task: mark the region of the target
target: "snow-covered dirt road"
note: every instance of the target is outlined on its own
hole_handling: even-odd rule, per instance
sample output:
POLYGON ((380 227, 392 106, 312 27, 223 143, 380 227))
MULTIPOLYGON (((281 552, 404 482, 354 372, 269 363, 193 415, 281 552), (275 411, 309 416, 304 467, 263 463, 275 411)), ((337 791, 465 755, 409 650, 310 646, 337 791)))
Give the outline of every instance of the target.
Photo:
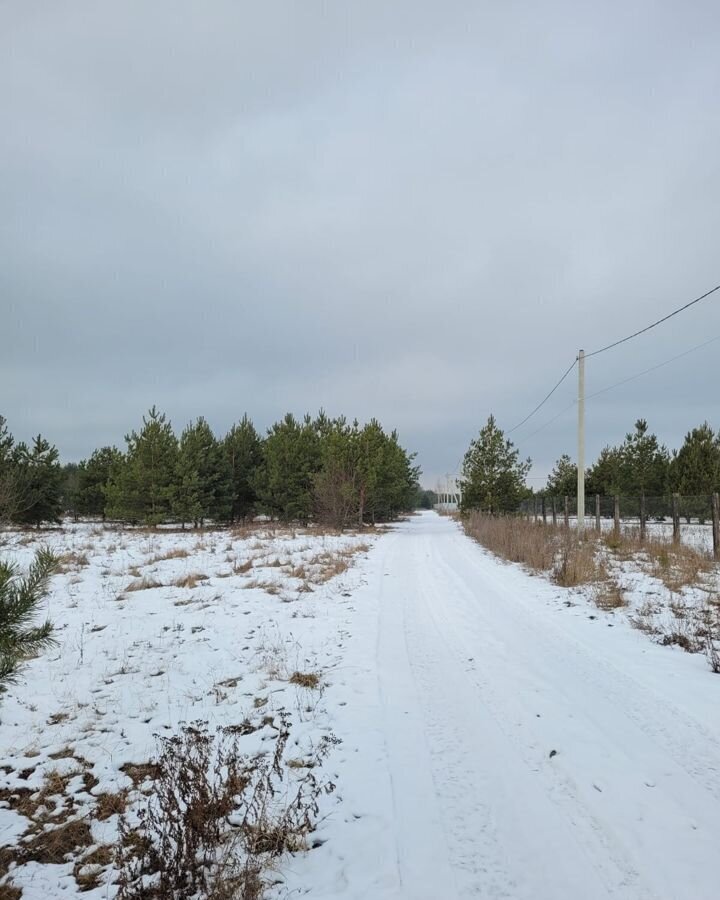
POLYGON ((497 560, 464 535, 455 522, 430 513, 414 517, 380 540, 367 563, 366 584, 353 594, 355 617, 345 667, 335 689, 346 692, 339 732, 345 738, 341 783, 347 827, 332 827, 333 839, 301 866, 304 884, 314 868, 312 895, 446 900, 475 897, 544 900, 647 898, 710 900, 720 896, 720 678, 709 673, 702 659, 654 645, 618 617, 599 613, 581 600, 569 607, 568 592, 497 560))

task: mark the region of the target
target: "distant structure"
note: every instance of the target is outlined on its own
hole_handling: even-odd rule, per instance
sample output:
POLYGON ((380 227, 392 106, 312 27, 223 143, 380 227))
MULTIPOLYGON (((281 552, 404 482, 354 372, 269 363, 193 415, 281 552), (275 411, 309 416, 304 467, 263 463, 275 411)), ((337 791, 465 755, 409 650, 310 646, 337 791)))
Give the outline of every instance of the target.
POLYGON ((434 506, 434 509, 439 512, 453 512, 458 510, 461 499, 461 488, 455 476, 448 473, 444 479, 439 479, 436 486, 437 501, 434 506))

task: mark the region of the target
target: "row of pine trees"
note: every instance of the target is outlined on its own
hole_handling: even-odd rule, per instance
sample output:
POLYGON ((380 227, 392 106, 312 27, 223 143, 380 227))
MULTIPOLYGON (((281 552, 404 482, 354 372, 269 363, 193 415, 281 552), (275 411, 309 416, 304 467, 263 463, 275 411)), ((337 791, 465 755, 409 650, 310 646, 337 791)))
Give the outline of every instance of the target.
MULTIPOLYGON (((680 449, 670 452, 650 430, 646 420, 639 419, 620 445, 604 447, 595 462, 585 471, 586 495, 662 498, 675 492, 687 497, 706 499, 714 492, 720 492, 720 431, 716 432, 707 422, 688 432, 680 449)), ((480 508, 492 512, 507 512, 516 510, 521 502, 534 494, 526 483, 532 460, 521 458, 519 451, 490 416, 477 438, 472 441, 464 459, 462 475, 462 505, 465 510, 480 508)), ((558 497, 577 497, 577 466, 568 455, 563 455, 556 463, 544 488, 535 493, 558 497)), ((705 508, 704 500, 697 509, 705 508)))
POLYGON ((60 465, 57 449, 39 435, 31 446, 14 442, 4 419, 0 418, 0 519, 27 526, 59 521, 63 513, 79 517, 98 517, 132 524, 155 525, 166 522, 200 526, 210 521, 232 524, 261 513, 284 521, 320 521, 341 529, 352 524, 388 520, 413 507, 417 497, 419 469, 414 465, 414 457, 401 446, 396 432, 387 433, 375 419, 363 426, 342 417, 331 419, 321 412, 317 417, 298 419, 289 413, 261 437, 247 415, 220 439, 202 417, 188 425, 178 438, 165 414, 153 407, 143 419, 142 428, 127 435, 125 451, 106 445, 78 464, 60 465))
MULTIPOLYGON (((640 418, 621 444, 603 448, 594 464, 585 471, 586 494, 635 496, 660 497, 675 492, 685 496, 705 497, 720 490, 720 430, 716 433, 707 422, 687 433, 679 450, 671 451, 660 443, 656 435, 650 432, 647 421, 640 418)), ((577 465, 565 454, 557 462, 549 477, 545 491, 550 495, 574 497, 577 493, 577 465)))

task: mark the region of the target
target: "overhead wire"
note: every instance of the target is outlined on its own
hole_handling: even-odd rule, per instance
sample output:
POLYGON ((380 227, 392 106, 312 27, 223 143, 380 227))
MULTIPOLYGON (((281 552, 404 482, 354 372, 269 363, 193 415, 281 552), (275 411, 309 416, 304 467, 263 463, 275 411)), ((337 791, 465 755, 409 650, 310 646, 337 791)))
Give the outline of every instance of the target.
POLYGON ((586 359, 590 358, 605 352, 631 340, 645 333, 698 303, 720 290, 720 284, 705 293, 645 327, 623 338, 594 351, 585 354, 586 359))
POLYGON ((539 411, 555 392, 565 380, 570 373, 574 368, 578 361, 576 357, 555 385, 537 406, 520 422, 505 432, 507 435, 515 431, 523 425, 539 411))
MULTIPOLYGON (((671 363, 683 358, 720 340, 720 334, 672 357, 590 394, 585 397, 586 402, 600 395, 659 369, 671 363)), ((570 404, 562 409, 554 416, 532 432, 522 438, 523 441, 528 440, 558 419, 569 410, 578 404, 575 398, 570 404)))
POLYGON ((720 340, 720 335, 716 336, 662 362, 633 375, 619 381, 586 396, 586 401, 606 392, 618 387, 663 367, 713 343, 720 340))

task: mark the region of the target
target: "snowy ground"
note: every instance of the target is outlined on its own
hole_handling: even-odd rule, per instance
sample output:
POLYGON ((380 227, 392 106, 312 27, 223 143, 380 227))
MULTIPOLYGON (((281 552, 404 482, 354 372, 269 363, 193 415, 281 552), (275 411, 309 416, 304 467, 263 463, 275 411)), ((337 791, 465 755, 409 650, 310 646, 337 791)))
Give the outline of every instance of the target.
MULTIPOLYGON (((683 517, 680 524, 680 538, 682 542, 696 549, 710 553, 713 549, 712 525, 709 521, 702 524, 697 521, 687 522, 683 517)), ((671 540, 673 532, 672 521, 658 521, 650 519, 646 523, 646 529, 648 538, 662 540, 671 540)), ((622 532, 639 535, 640 524, 639 519, 622 519, 620 525, 622 532)), ((602 533, 613 531, 614 527, 614 521, 612 517, 601 517, 600 524, 602 533)), ((591 509, 586 515, 586 528, 595 529, 595 515, 591 509)), ((569 524, 573 527, 577 526, 577 517, 569 516, 569 524)), ((558 516, 558 523, 562 524, 563 516, 558 516)), ((537 521, 542 521, 539 515, 537 521)))
MULTIPOLYGON (((0 765, 2 789, 42 789, 51 773, 73 776, 63 791, 73 795, 79 817, 92 808, 92 796, 109 795, 134 787, 126 766, 145 764, 155 752, 155 734, 172 735, 184 722, 207 721, 211 727, 238 724, 258 710, 266 717, 285 707, 293 721, 289 758, 303 758, 323 735, 332 733, 332 712, 327 703, 324 684, 337 679, 350 618, 350 593, 361 579, 356 564, 375 538, 318 534, 312 531, 255 532, 244 538, 227 532, 143 533, 81 525, 35 534, 4 534, 0 551, 26 567, 39 543, 50 546, 63 560, 63 573, 54 577, 47 612, 56 625, 59 645, 28 665, 19 684, 0 699, 0 765), (320 689, 310 689, 288 682, 295 672, 320 674, 320 689)), ((76 894, 73 866, 30 863, 14 873, 14 882, 33 900, 76 894)), ((27 828, 28 819, 9 808, 6 800, 0 807, 0 845, 12 844, 27 828)), ((91 824, 96 846, 115 842, 117 815, 91 824)), ((109 897, 114 892, 104 884, 84 897, 109 897)), ((247 736, 247 752, 255 752, 261 733, 247 736)))
MULTIPOLYGON (((152 750, 152 732, 174 729, 181 720, 238 721, 258 697, 293 711, 299 755, 311 740, 331 731, 342 740, 325 765, 339 789, 324 802, 316 849, 283 862, 277 895, 384 900, 463 900, 470 897, 548 900, 615 898, 622 900, 715 900, 720 894, 716 857, 720 822, 720 677, 712 675, 703 656, 656 644, 628 624, 628 611, 599 612, 585 592, 565 590, 499 561, 463 534, 456 522, 430 513, 416 516, 375 539, 347 571, 301 595, 286 565, 221 578, 251 555, 270 563, 294 553, 317 556, 317 541, 345 546, 361 539, 278 535, 271 550, 223 535, 191 536, 64 535, 89 562, 56 580, 50 614, 63 628, 59 650, 31 663, 25 681, 1 702, 0 748, 6 783, 40 784, 51 755, 68 746, 92 764, 96 793, 123 783, 122 763, 145 761, 152 750), (193 588, 166 587, 126 592, 132 565, 164 584, 195 571, 210 577, 193 588), (311 700, 286 682, 287 672, 294 669, 322 671, 325 689, 311 700), (182 545, 190 557, 149 562, 182 545), (281 594, 266 593, 270 582, 282 582, 281 594), (247 589, 252 578, 268 584, 247 589)), ((18 879, 28 899, 74 896, 71 866, 27 866, 18 879)), ((628 571, 634 603, 661 589, 653 578, 628 571)), ((0 809, 3 843, 22 830, 18 815, 0 809)), ((112 897, 105 885, 84 896, 112 897)))

